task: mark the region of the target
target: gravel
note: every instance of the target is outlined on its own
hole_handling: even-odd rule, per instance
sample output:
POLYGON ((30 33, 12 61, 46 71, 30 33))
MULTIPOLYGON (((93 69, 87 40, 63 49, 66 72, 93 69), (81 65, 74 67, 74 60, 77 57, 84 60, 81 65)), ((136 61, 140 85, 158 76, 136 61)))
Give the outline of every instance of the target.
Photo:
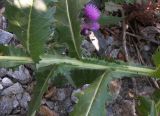
POLYGON ((17 82, 18 83, 16 83, 11 86, 7 88, 2 91, 1 95, 6 96, 13 95, 14 94, 15 95, 21 93, 25 92, 24 91, 24 88, 23 90, 22 85, 17 82))
POLYGON ((8 76, 9 75, 13 78, 18 81, 22 84, 26 84, 31 81, 31 76, 29 72, 24 66, 20 66, 19 69, 13 72, 12 71, 8 72, 8 76))
POLYGON ((2 84, 4 87, 8 87, 14 84, 13 83, 9 78, 8 78, 6 77, 2 79, 2 84))

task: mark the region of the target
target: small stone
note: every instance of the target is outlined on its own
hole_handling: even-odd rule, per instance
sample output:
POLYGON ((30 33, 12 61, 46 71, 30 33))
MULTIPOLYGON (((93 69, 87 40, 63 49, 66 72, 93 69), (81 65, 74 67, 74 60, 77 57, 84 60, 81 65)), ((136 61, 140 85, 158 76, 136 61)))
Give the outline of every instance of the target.
POLYGON ((19 104, 19 102, 15 99, 13 102, 13 108, 17 108, 19 104))
POLYGON ((51 109, 54 109, 54 103, 51 101, 46 101, 47 106, 51 109))
POLYGON ((43 106, 46 102, 46 99, 42 99, 41 103, 43 106))
POLYGON ((22 84, 16 83, 11 86, 7 88, 2 91, 1 95, 13 95, 14 94, 15 95, 21 93, 23 93, 24 90, 23 89, 21 85, 22 84))
POLYGON ((21 112, 21 110, 19 109, 14 109, 12 113, 14 116, 16 116, 13 114, 17 114, 21 112))
POLYGON ((108 45, 112 45, 114 40, 112 36, 109 36, 106 40, 106 44, 108 45))
POLYGON ((13 38, 13 34, 10 33, 6 31, 0 29, 0 44, 8 44, 11 40, 13 38))
POLYGON ((22 108, 27 109, 28 107, 28 101, 32 100, 31 99, 30 95, 29 95, 26 91, 23 95, 21 100, 19 101, 22 108))
POLYGON ((118 54, 120 50, 119 49, 115 49, 111 51, 110 56, 112 58, 116 59, 118 56, 118 54))
POLYGON ((73 106, 69 106, 66 111, 68 112, 72 112, 74 110, 73 106))
POLYGON ((16 95, 17 100, 23 99, 22 98, 22 93, 16 95))
POLYGON ((6 87, 13 85, 13 82, 8 78, 6 77, 2 79, 2 84, 5 88, 6 87))
POLYGON ((149 51, 150 49, 151 48, 147 45, 144 45, 143 49, 146 51, 149 51))
POLYGON ((78 103, 79 100, 76 96, 76 94, 81 93, 83 91, 80 89, 76 89, 78 90, 73 90, 71 97, 71 99, 74 103, 78 103))
POLYGON ((7 74, 7 70, 4 68, 0 68, 0 78, 6 75, 7 74))
POLYGON ((67 112, 71 112, 70 106, 72 106, 72 103, 70 98, 68 98, 64 101, 64 105, 67 112))
POLYGON ((27 84, 31 79, 31 76, 29 72, 24 66, 20 66, 19 69, 19 70, 12 72, 8 73, 8 75, 9 75, 18 81, 23 84, 27 84))
POLYGON ((0 84, 0 90, 4 89, 3 88, 2 84, 0 84))
POLYGON ((90 84, 85 84, 84 86, 83 84, 82 90, 84 90, 88 88, 90 84))
POLYGON ((6 96, 4 96, 0 98, 0 115, 2 116, 10 114, 13 109, 13 104, 12 106, 14 98, 12 97, 6 96))
POLYGON ((63 101, 66 97, 65 90, 63 89, 58 89, 57 92, 57 100, 63 101))

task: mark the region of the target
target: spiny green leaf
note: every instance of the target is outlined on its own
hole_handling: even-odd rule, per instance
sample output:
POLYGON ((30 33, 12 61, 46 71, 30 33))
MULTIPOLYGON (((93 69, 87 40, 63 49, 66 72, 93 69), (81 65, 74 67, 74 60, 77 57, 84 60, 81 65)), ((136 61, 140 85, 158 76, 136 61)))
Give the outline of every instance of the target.
POLYGON ((158 89, 153 93, 152 98, 154 101, 156 105, 157 114, 158 113, 160 113, 160 90, 158 89))
POLYGON ((160 78, 160 67, 157 67, 154 72, 150 73, 150 76, 157 77, 155 78, 160 78))
POLYGON ((160 66, 160 47, 158 47, 152 58, 153 58, 154 63, 157 67, 160 66))
POLYGON ((81 57, 80 46, 82 38, 80 34, 80 20, 79 16, 80 12, 84 5, 88 0, 59 0, 56 5, 56 15, 55 13, 56 20, 55 25, 56 23, 56 29, 58 33, 59 37, 59 41, 62 42, 67 43, 67 44, 69 48, 69 55, 73 57, 79 58, 81 57))
POLYGON ((10 31, 16 34, 18 37, 22 42, 27 51, 33 59, 34 61, 38 61, 39 59, 39 55, 43 53, 45 40, 47 40, 49 36, 50 32, 50 26, 53 21, 53 17, 54 9, 52 8, 48 8, 46 2, 48 3, 48 0, 7 0, 6 7, 6 13, 9 23, 9 31, 10 31))
POLYGON ((104 73, 99 77, 98 77, 96 81, 89 86, 84 92, 81 92, 78 96, 79 100, 75 107, 73 112, 71 112, 71 116, 104 116, 106 115, 105 106, 106 101, 108 103, 116 97, 114 96, 112 96, 109 90, 108 85, 109 84, 111 80, 116 79, 123 78, 121 77, 127 76, 134 77, 133 75, 122 73, 117 73, 113 71, 109 71, 104 73))
POLYGON ((108 16, 102 15, 100 18, 99 22, 101 23, 99 24, 106 25, 110 25, 108 26, 112 25, 116 25, 123 19, 121 17, 113 16, 108 16))
POLYGON ((108 81, 107 77, 107 73, 104 73, 104 74, 100 76, 97 80, 98 81, 96 81, 85 90, 83 94, 82 92, 80 96, 79 95, 79 100, 75 107, 74 106, 74 110, 71 114, 71 116, 105 116, 106 112, 105 111, 105 101, 108 96, 108 92, 106 91, 107 85, 107 81, 108 81))
POLYGON ((76 87, 80 87, 87 83, 88 84, 93 83, 93 81, 95 81, 104 71, 105 70, 100 71, 89 69, 78 69, 80 70, 75 69, 71 71, 71 77, 74 82, 76 86, 76 87))
MULTIPOLYGON (((7 56, 11 58, 11 56, 28 56, 25 50, 24 49, 16 48, 12 46, 4 46, 0 45, 0 57, 4 55, 9 55, 7 56)), ((0 63, 0 67, 12 67, 20 65, 24 63, 25 63, 27 62, 22 59, 19 59, 19 61, 11 62, 5 59, 6 58, 2 59, 0 58, 1 59, 0 63)))
POLYGON ((3 56, 1 55, 15 56, 28 56, 26 52, 23 48, 17 48, 13 46, 6 46, 0 45, 0 55, 3 56))
POLYGON ((139 96, 138 98, 139 100, 139 104, 137 104, 136 109, 139 116, 148 116, 149 112, 151 107, 150 108, 151 104, 151 100, 148 98, 139 96))
POLYGON ((34 116, 37 110, 38 110, 41 103, 41 100, 44 93, 47 89, 48 87, 48 80, 52 77, 55 70, 55 67, 49 67, 51 66, 43 68, 42 68, 38 70, 36 77, 37 78, 37 82, 33 92, 34 94, 34 95, 31 102, 30 103, 29 107, 28 116, 34 116))

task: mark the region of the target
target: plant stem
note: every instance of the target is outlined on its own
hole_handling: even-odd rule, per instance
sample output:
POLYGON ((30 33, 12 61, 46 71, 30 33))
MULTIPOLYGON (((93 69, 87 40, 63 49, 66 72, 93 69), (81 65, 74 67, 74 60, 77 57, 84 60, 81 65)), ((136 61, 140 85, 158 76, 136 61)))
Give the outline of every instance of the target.
POLYGON ((14 62, 27 63, 34 63, 32 59, 29 57, 13 56, 0 56, 0 62, 3 61, 7 61, 5 62, 9 61, 14 62))
MULTIPOLYGON (((79 60, 74 59, 62 58, 55 58, 57 57, 49 58, 44 58, 42 57, 41 61, 37 65, 38 67, 42 67, 54 64, 66 64, 71 65, 75 68, 91 69, 102 70, 106 70, 106 69, 115 71, 119 72, 135 74, 148 76, 155 71, 154 69, 145 67, 132 66, 128 65, 117 64, 113 63, 109 63, 108 65, 104 65, 91 63, 86 63, 79 60)), ((33 61, 30 57, 26 57, 10 56, 0 56, 0 61, 8 61, 12 62, 29 63, 34 63, 33 61)))

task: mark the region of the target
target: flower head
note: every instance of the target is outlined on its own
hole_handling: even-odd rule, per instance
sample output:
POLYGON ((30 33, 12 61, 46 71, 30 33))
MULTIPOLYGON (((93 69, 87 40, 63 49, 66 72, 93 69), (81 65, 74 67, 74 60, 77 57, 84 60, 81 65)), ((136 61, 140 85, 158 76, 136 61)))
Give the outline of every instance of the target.
POLYGON ((82 26, 82 30, 88 30, 95 31, 99 29, 100 28, 100 24, 97 22, 92 22, 88 23, 84 23, 82 26))
POLYGON ((84 28, 81 30, 81 35, 82 35, 86 36, 90 34, 90 31, 88 29, 84 28))
POLYGON ((84 14, 86 17, 87 18, 93 21, 97 21, 100 17, 101 12, 99 11, 97 7, 93 4, 87 4, 84 9, 84 14))

